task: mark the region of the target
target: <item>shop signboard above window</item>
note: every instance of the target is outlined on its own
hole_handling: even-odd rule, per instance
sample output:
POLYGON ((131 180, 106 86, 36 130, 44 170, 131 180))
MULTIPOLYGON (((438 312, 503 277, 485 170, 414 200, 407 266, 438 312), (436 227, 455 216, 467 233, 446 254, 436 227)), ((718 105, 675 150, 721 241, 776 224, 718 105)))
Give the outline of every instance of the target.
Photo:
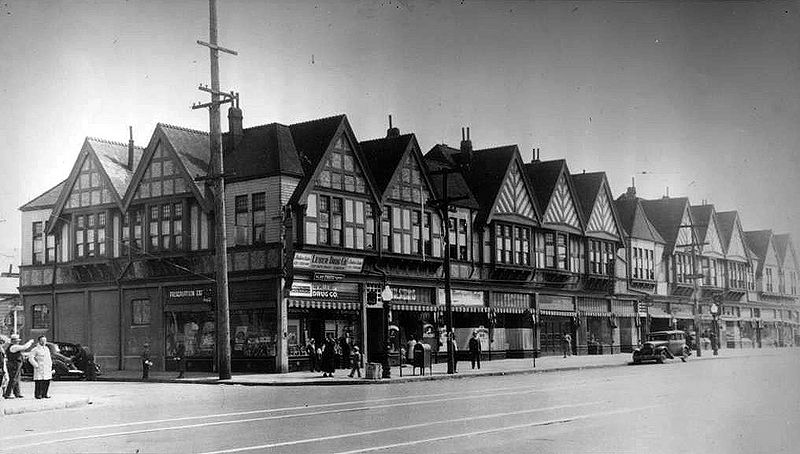
POLYGON ((537 295, 537 305, 538 309, 570 311, 574 311, 575 309, 572 297, 556 295, 537 295))
POLYGON ((175 304, 212 303, 213 299, 213 288, 209 286, 174 287, 166 289, 166 304, 175 304))
POLYGON ((362 272, 363 261, 363 257, 353 257, 328 254, 306 253, 298 252, 294 254, 293 267, 297 269, 308 269, 313 270, 358 273, 362 272))
POLYGON ((344 279, 344 275, 340 274, 328 273, 314 273, 313 279, 319 281, 340 281, 344 279))
POLYGON ((290 297, 305 298, 311 298, 341 301, 359 301, 358 285, 354 283, 332 282, 323 282, 293 281, 289 294, 290 297))
MULTIPOLYGON (((476 291, 451 289, 451 302, 453 305, 472 306, 484 306, 484 296, 482 291, 476 291)), ((440 305, 445 305, 445 290, 440 288, 438 291, 438 298, 437 300, 440 305)))

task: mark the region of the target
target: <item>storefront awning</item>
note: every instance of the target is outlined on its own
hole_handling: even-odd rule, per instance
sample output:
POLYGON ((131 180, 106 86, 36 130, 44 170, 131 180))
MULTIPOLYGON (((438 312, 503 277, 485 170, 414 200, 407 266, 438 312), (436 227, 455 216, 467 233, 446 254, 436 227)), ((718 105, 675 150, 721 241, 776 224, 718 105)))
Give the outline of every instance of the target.
POLYGON ((546 309, 542 309, 539 311, 540 315, 554 316, 569 317, 573 317, 577 316, 577 313, 573 311, 563 311, 546 309))
POLYGON ((675 319, 686 320, 692 320, 694 319, 694 315, 690 314, 673 314, 673 316, 675 319))
POLYGON ((500 306, 496 306, 491 308, 493 310, 497 313, 498 313, 524 314, 527 309, 522 307, 517 307, 505 306, 507 307, 500 306))
POLYGON ((430 305, 408 304, 396 304, 392 303, 391 306, 392 310, 405 311, 431 312, 436 310, 436 306, 430 305))
POLYGON ((475 313, 482 312, 488 312, 488 307, 484 306, 480 306, 458 305, 453 305, 452 310, 456 312, 471 312, 475 313))
POLYGON ((288 308, 305 309, 341 310, 350 311, 360 311, 360 303, 354 302, 326 301, 308 300, 288 299, 288 308))
POLYGON ((579 311, 581 315, 591 317, 603 317, 608 318, 612 315, 611 314, 610 312, 594 311, 579 311))

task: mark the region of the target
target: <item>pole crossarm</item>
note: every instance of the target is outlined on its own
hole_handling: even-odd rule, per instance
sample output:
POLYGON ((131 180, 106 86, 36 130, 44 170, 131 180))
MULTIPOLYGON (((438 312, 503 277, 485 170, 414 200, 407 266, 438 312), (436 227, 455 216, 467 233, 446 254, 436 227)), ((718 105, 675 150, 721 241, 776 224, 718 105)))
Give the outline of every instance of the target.
POLYGON ((198 86, 198 90, 224 97, 226 100, 230 100, 236 98, 237 94, 233 91, 229 92, 216 91, 210 88, 206 85, 201 84, 198 86))
POLYGON ((238 52, 230 49, 225 48, 213 43, 209 43, 201 40, 197 40, 197 44, 207 47, 213 50, 220 51, 224 52, 229 54, 238 56, 238 52))
POLYGON ((234 100, 229 98, 224 100, 214 102, 202 103, 196 103, 192 104, 191 108, 194 110, 204 108, 209 108, 227 103, 232 103, 233 101, 234 100))

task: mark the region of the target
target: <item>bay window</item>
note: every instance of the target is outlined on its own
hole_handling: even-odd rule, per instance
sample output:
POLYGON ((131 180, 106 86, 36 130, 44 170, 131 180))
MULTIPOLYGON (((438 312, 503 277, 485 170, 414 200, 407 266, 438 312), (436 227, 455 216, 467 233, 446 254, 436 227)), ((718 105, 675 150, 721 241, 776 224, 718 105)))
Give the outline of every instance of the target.
POLYGON ((106 240, 105 236, 106 222, 106 212, 101 213, 81 214, 76 216, 74 225, 75 227, 75 258, 88 258, 106 255, 106 240))

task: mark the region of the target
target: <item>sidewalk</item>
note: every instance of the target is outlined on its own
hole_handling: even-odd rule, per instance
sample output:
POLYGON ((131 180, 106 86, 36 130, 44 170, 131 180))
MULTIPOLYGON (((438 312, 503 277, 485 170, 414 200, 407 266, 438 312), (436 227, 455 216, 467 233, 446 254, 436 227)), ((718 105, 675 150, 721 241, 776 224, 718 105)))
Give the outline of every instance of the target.
POLYGON ((87 397, 72 395, 55 395, 49 399, 34 399, 32 395, 27 395, 21 399, 4 399, 0 398, 0 417, 7 415, 13 415, 17 414, 80 407, 89 405, 93 402, 87 397))
MULTIPOLYGON (((447 363, 434 364, 432 374, 427 368, 423 377, 417 368, 416 375, 412 375, 412 369, 409 365, 403 368, 401 377, 399 367, 391 367, 391 379, 369 380, 362 378, 348 378, 349 370, 339 369, 333 378, 322 378, 322 374, 304 371, 281 374, 246 374, 234 373, 230 380, 219 380, 216 374, 204 372, 188 372, 183 379, 176 378, 177 372, 151 371, 149 382, 160 383, 229 384, 251 386, 296 386, 369 385, 431 380, 455 379, 480 376, 495 376, 627 366, 632 358, 630 352, 611 355, 586 355, 566 357, 552 356, 537 358, 535 368, 533 358, 482 361, 480 370, 471 370, 469 361, 459 361, 457 373, 452 375, 447 374, 447 363)), ((700 360, 719 359, 726 359, 759 355, 780 354, 794 349, 721 349, 719 356, 713 356, 711 351, 703 351, 700 360)), ((107 371, 97 380, 108 381, 141 381, 141 370, 125 370, 123 371, 107 371)), ((698 361, 697 357, 692 355, 688 361, 698 361)), ((677 359, 670 362, 681 362, 677 359)))

